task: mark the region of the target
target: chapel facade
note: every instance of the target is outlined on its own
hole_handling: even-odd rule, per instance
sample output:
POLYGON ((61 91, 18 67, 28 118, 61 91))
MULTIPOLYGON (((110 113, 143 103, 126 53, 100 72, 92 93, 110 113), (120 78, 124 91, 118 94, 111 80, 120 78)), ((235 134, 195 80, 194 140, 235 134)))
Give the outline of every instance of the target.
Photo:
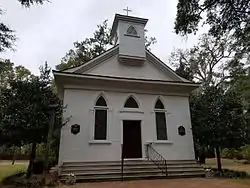
POLYGON ((121 165, 121 160, 132 161, 151 161, 155 163, 155 168, 161 168, 155 162, 161 160, 170 161, 179 164, 186 161, 196 165, 195 159, 194 148, 189 105, 189 95, 198 85, 178 76, 174 71, 153 54, 145 48, 145 38, 144 33, 147 19, 116 14, 111 31, 111 39, 115 46, 99 56, 82 65, 61 71, 54 71, 55 80, 58 90, 59 95, 63 101, 65 107, 64 118, 69 120, 66 125, 62 128, 61 133, 59 157, 59 166, 68 165, 101 163, 113 164, 121 165))

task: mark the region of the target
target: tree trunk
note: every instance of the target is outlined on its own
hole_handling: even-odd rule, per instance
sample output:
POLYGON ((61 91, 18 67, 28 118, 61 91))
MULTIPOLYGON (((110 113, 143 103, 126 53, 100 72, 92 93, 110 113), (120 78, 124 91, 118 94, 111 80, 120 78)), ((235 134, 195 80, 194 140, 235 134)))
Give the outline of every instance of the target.
POLYGON ((199 160, 200 164, 205 164, 206 158, 206 156, 204 152, 202 152, 199 156, 199 160))
POLYGON ((222 172, 222 166, 220 154, 220 150, 219 146, 216 146, 215 151, 216 149, 216 155, 217 161, 218 171, 222 172))
POLYGON ((32 174, 34 165, 34 163, 36 155, 36 143, 34 143, 36 142, 32 143, 32 147, 29 160, 29 164, 26 176, 26 178, 30 178, 32 174))
POLYGON ((16 164, 15 163, 15 146, 13 146, 12 160, 12 165, 16 164))

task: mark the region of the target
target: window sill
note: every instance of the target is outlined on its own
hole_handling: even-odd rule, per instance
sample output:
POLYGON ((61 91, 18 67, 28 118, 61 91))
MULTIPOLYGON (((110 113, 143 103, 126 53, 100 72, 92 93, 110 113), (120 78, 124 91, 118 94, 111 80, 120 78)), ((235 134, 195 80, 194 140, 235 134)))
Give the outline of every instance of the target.
POLYGON ((111 144, 113 143, 109 140, 93 140, 89 141, 89 144, 111 144))
POLYGON ((136 38, 140 38, 140 36, 136 35, 128 34, 124 34, 124 36, 135 37, 136 38))
POLYGON ((173 142, 168 140, 158 140, 154 141, 148 141, 147 144, 173 144, 173 142))

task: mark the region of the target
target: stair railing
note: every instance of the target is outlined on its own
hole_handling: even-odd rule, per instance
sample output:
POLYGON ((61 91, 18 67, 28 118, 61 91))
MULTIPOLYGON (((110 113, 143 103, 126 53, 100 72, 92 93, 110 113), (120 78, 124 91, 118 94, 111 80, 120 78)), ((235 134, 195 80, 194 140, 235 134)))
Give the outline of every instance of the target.
POLYGON ((124 177, 123 178, 124 174, 123 172, 124 170, 124 157, 123 144, 121 144, 121 181, 123 181, 124 177))
POLYGON ((165 158, 158 152, 152 147, 152 144, 146 144, 146 150, 148 159, 150 160, 161 170, 163 174, 167 176, 168 174, 167 166, 167 162, 165 158))

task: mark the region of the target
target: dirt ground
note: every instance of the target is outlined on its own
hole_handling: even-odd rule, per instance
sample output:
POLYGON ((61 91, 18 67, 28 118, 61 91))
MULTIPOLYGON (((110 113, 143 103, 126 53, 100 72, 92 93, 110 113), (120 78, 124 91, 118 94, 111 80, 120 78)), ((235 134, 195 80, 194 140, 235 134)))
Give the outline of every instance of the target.
POLYGON ((248 181, 244 182, 241 182, 237 180, 233 181, 229 179, 210 179, 198 178, 194 178, 192 179, 176 179, 154 180, 148 180, 126 181, 109 182, 91 183, 79 183, 75 185, 71 186, 61 186, 59 187, 65 188, 69 187, 70 188, 184 188, 236 188, 250 188, 250 180, 248 186, 248 181))

